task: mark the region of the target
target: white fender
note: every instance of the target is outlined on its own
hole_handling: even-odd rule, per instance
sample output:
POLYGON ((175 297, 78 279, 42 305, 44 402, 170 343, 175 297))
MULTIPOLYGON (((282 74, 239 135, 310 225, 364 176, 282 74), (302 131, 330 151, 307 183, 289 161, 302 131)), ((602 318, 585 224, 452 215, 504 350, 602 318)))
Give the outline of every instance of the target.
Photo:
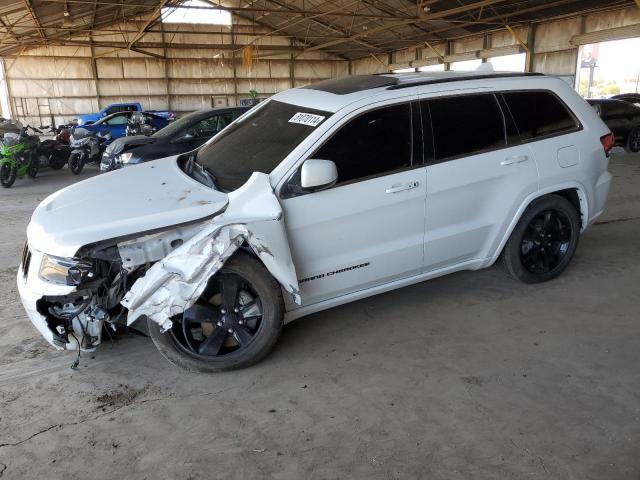
POLYGON ((120 303, 129 309, 127 324, 131 324, 143 314, 160 325, 164 331, 172 326, 170 318, 185 311, 200 297, 206 287, 208 281, 243 243, 247 242, 269 271, 297 303, 301 303, 296 273, 291 256, 281 206, 273 192, 268 175, 255 172, 241 188, 229 194, 229 203, 224 213, 216 217, 198 233, 152 266, 143 277, 137 280, 120 303))

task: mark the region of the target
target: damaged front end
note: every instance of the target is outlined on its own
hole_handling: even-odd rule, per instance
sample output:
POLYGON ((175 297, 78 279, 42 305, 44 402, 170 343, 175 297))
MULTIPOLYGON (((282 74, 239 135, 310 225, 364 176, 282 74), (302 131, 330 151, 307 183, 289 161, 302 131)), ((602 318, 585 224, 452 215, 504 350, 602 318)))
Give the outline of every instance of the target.
POLYGON ((171 327, 173 317, 181 314, 197 301, 210 279, 239 248, 247 249, 257 256, 285 291, 289 292, 296 303, 300 303, 296 273, 291 257, 280 205, 274 194, 267 174, 254 173, 244 186, 228 195, 228 203, 224 212, 212 219, 125 239, 101 242, 80 248, 73 260, 54 257, 26 246, 18 275, 19 292, 30 319, 47 340, 59 349, 93 351, 102 341, 104 328, 116 330, 116 325, 132 325, 139 319, 146 317, 159 324, 163 331, 171 327))

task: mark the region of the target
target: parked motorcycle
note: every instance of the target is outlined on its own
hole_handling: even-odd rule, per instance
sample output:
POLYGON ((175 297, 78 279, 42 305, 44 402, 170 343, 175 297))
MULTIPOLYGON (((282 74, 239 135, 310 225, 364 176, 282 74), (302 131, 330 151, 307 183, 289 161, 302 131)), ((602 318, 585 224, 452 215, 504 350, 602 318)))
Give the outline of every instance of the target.
POLYGON ((56 128, 52 126, 39 127, 44 130, 48 130, 55 135, 55 139, 48 139, 41 142, 38 151, 38 155, 40 166, 48 166, 56 171, 63 168, 68 161, 71 153, 70 140, 70 130, 68 125, 61 125, 56 128))
POLYGON ((71 152, 69 158, 69 168, 75 174, 80 174, 87 163, 100 163, 103 151, 106 147, 105 143, 111 138, 111 133, 107 131, 97 133, 81 127, 76 127, 71 134, 70 141, 71 152))
POLYGON ((143 113, 139 112, 133 112, 129 118, 127 122, 127 126, 125 131, 127 136, 137 136, 139 135, 150 136, 158 130, 153 125, 149 123, 148 119, 143 113))
POLYGON ((19 133, 11 132, 5 133, 0 148, 0 184, 6 188, 10 188, 17 178, 21 178, 28 174, 31 178, 35 178, 39 170, 38 149, 40 144, 40 140, 37 134, 42 132, 36 128, 28 126, 21 128, 19 133), (29 129, 35 134, 28 134, 29 129))

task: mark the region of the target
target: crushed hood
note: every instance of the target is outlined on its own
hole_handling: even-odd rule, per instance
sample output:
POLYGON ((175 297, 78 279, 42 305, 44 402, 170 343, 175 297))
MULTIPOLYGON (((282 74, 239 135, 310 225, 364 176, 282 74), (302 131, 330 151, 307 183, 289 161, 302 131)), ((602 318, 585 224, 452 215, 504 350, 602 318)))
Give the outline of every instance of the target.
POLYGON ((203 185, 189 177, 178 167, 176 156, 141 164, 135 168, 118 170, 91 178, 58 191, 46 198, 35 210, 27 230, 28 240, 31 247, 48 254, 64 257, 73 257, 80 247, 105 240, 118 239, 136 234, 175 226, 211 217, 226 207, 228 200, 227 195, 203 185))
POLYGON ((156 142, 159 138, 149 136, 140 135, 136 136, 127 136, 116 139, 106 148, 105 153, 109 156, 114 156, 118 155, 124 151, 138 146, 151 144, 156 142))

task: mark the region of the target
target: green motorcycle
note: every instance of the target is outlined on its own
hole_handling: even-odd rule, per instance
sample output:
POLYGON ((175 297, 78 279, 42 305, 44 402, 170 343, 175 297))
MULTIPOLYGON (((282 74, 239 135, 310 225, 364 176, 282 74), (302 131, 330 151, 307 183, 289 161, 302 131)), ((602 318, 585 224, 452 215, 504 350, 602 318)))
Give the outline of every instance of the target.
POLYGON ((40 141, 38 135, 31 135, 27 133, 29 129, 35 133, 43 133, 39 130, 28 125, 20 130, 20 133, 5 133, 0 148, 0 182, 3 187, 10 188, 17 178, 21 178, 27 175, 35 179, 39 169, 39 159, 37 154, 40 141))

